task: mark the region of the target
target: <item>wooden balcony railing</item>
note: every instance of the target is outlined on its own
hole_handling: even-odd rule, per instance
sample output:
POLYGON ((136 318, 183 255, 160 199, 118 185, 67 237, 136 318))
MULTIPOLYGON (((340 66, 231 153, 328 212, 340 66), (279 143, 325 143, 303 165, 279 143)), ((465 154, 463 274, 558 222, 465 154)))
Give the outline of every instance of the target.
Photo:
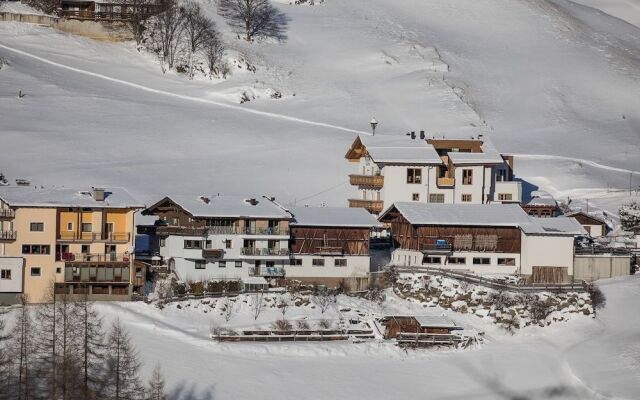
POLYGON ((422 252, 432 254, 447 254, 451 253, 453 249, 451 244, 445 243, 437 243, 433 244, 429 244, 423 245, 420 248, 422 252))
POLYGON ((447 177, 438 177, 437 180, 437 185, 443 187, 450 187, 455 186, 455 178, 447 177))
POLYGON ((65 268, 65 282, 92 283, 129 283, 131 279, 130 274, 130 268, 127 266, 111 266, 107 265, 93 266, 83 266, 67 265, 65 268))
POLYGON ((15 211, 12 209, 0 209, 0 219, 13 219, 15 216, 15 211))
POLYGON ((224 254, 224 250, 220 249, 204 249, 203 248, 202 253, 203 258, 222 258, 224 254))
POLYGON ((247 247, 241 249, 241 254, 247 256, 289 256, 289 249, 280 249, 258 248, 247 247))
POLYGON ((376 214, 381 212, 383 208, 383 200, 367 200, 353 199, 349 199, 349 207, 356 208, 363 208, 367 209, 370 213, 374 213, 376 214))
POLYGON ((325 246, 323 247, 317 247, 316 250, 316 254, 327 255, 343 255, 345 250, 341 247, 335 247, 325 246))
POLYGON ((384 183, 384 176, 378 175, 349 175, 351 185, 366 187, 379 189, 383 187, 384 183))
POLYGON ((4 242, 11 241, 15 241, 17 237, 17 232, 15 231, 0 231, 0 241, 4 242))

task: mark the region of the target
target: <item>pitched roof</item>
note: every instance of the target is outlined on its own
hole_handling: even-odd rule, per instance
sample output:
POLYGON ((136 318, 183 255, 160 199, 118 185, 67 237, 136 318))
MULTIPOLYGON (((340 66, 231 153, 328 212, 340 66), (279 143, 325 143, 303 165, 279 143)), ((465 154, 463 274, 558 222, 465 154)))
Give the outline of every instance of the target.
POLYGON ((522 224, 531 222, 528 216, 518 204, 444 204, 409 202, 398 202, 391 207, 380 217, 381 221, 394 208, 400 212, 408 222, 414 225, 451 225, 474 226, 510 226, 517 227, 522 224))
POLYGON ((602 225, 607 225, 606 220, 601 216, 592 214, 581 210, 576 210, 578 211, 571 211, 565 214, 566 217, 574 217, 581 216, 585 218, 590 219, 597 223, 604 224, 602 225))
POLYGON ((290 225, 307 226, 344 227, 363 227, 370 228, 383 226, 378 222, 374 216, 362 208, 330 207, 296 207, 289 210, 293 217, 290 225))
POLYGON ((557 202, 554 198, 550 197, 534 197, 525 205, 532 206, 546 206, 544 207, 550 206, 555 207, 557 206, 557 202))
POLYGON ((244 217, 251 218, 264 218, 283 219, 291 217, 286 211, 266 198, 259 196, 224 196, 216 195, 208 196, 170 195, 145 210, 147 213, 167 199, 178 205, 194 217, 203 217, 240 218, 244 217), (256 202, 251 202, 252 198, 256 202))
POLYGON ((419 325, 424 328, 426 327, 439 328, 449 328, 451 329, 460 328, 454 321, 448 318, 441 316, 427 316, 421 315, 423 316, 414 316, 419 325))
POLYGON ((403 135, 389 135, 367 136, 362 135, 355 139, 354 145, 360 143, 366 148, 367 152, 375 162, 379 163, 394 164, 408 164, 417 165, 442 164, 442 160, 433 147, 424 140, 416 139, 413 140, 403 135))
POLYGON ((91 188, 82 190, 72 188, 60 187, 43 188, 14 186, 4 186, 0 188, 0 199, 7 203, 12 207, 70 207, 103 208, 145 208, 143 204, 131 196, 125 189, 114 187, 115 188, 104 187, 105 199, 102 201, 96 201, 92 195, 91 188))

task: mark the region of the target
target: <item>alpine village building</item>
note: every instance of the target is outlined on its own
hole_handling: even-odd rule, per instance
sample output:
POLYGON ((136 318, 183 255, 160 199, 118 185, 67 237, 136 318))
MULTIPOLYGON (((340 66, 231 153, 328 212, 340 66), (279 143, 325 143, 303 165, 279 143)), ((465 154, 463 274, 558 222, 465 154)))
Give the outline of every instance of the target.
POLYGON ((575 219, 566 217, 544 218, 530 217, 518 204, 494 204, 480 205, 401 203, 393 205, 380 217, 380 221, 390 226, 395 248, 392 254, 392 263, 400 266, 445 268, 470 271, 479 275, 496 274, 518 274, 533 283, 562 283, 572 281, 574 273, 574 238, 587 233, 575 219))
POLYGON ((255 288, 282 283, 284 279, 335 286, 342 280, 353 289, 367 286, 370 265, 369 240, 371 229, 379 225, 375 218, 363 210, 344 208, 300 208, 288 210, 269 197, 214 196, 174 196, 166 197, 143 211, 143 215, 151 215, 159 217, 154 225, 138 226, 138 233, 149 235, 150 252, 159 255, 163 263, 183 281, 213 281, 236 280, 255 288))
POLYGON ((463 204, 520 203, 522 196, 521 181, 514 180, 513 165, 513 157, 500 154, 488 139, 479 134, 476 138, 458 139, 428 138, 422 130, 417 137, 414 131, 406 136, 358 136, 344 157, 356 166, 354 174, 350 175, 350 184, 358 188, 358 196, 349 200, 349 207, 361 207, 378 216, 396 202, 463 204))
POLYGON ((144 271, 134 266, 133 253, 135 242, 134 212, 144 207, 131 197, 126 190, 119 188, 93 188, 89 190, 79 190, 67 188, 57 188, 11 187, 7 186, 0 189, 0 303, 15 303, 23 293, 30 302, 49 302, 55 286, 55 294, 87 294, 92 299, 130 300, 133 287, 144 283, 144 271))

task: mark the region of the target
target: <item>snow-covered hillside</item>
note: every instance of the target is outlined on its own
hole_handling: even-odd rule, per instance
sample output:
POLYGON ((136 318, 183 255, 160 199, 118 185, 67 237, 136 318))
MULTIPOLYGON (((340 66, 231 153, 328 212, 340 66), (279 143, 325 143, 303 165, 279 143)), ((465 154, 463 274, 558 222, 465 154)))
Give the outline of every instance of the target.
MULTIPOLYGON (((125 186, 146 202, 168 192, 271 193, 285 202, 343 205, 353 191, 346 182, 350 167, 342 157, 357 131, 369 131, 368 122, 373 115, 381 122, 378 131, 387 135, 422 129, 436 134, 488 132, 502 151, 516 153, 517 174, 559 195, 585 198, 604 197, 589 204, 615 209, 626 197, 607 189, 628 189, 630 171, 640 171, 640 83, 639 78, 640 30, 595 10, 564 1, 435 1, 333 0, 314 6, 277 5, 291 18, 287 42, 248 44, 236 40, 221 20, 216 19, 235 55, 240 50, 257 72, 235 68, 229 80, 219 82, 202 79, 191 82, 174 74, 162 75, 156 61, 127 44, 97 42, 40 27, 10 23, 0 23, 0 56, 10 61, 0 72, 1 169, 11 177, 29 177, 38 185, 106 184, 125 186), (244 91, 256 99, 240 105, 238 100, 244 91), (270 98, 272 91, 282 92, 282 99, 270 98), (18 99, 20 89, 27 97, 18 99)), ((640 173, 631 177, 633 186, 640 184, 640 173)), ((215 15, 212 3, 204 2, 210 15, 215 15)))

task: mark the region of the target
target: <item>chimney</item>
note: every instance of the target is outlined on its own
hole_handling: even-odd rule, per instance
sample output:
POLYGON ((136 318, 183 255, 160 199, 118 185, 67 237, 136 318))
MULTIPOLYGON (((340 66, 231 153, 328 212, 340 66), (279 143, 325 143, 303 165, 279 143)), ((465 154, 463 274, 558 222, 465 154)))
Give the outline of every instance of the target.
POLYGON ((415 131, 411 131, 411 139, 414 140, 415 140, 416 136, 415 131))
POLYGON ((420 139, 423 140, 425 139, 425 132, 426 131, 422 130, 420 132, 420 139))
POLYGON ((244 200, 248 203, 253 206, 255 206, 259 203, 258 202, 255 198, 251 198, 251 199, 244 200))
POLYGON ((104 201, 105 199, 105 189, 103 188, 92 187, 92 197, 93 197, 95 201, 104 201))
POLYGON ((200 200, 206 204, 209 204, 210 202, 210 198, 205 196, 200 196, 200 200))

